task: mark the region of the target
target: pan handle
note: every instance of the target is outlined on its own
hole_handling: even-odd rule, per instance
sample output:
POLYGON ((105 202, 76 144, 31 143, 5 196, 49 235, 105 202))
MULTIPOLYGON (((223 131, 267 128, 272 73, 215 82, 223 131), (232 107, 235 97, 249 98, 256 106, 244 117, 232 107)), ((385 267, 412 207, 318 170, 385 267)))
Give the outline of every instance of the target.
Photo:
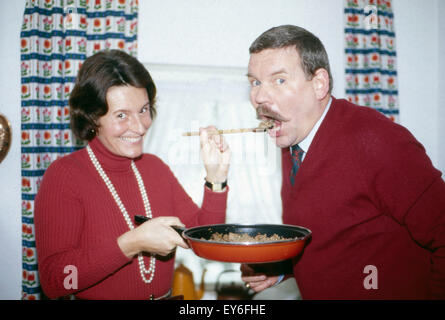
MULTIPOLYGON (((135 215, 134 220, 136 224, 141 224, 151 219, 151 218, 141 215, 135 215)), ((169 227, 173 228, 182 238, 182 234, 186 229, 187 228, 175 225, 172 225, 169 227)))
POLYGON ((151 219, 151 218, 141 215, 135 215, 134 220, 136 224, 141 224, 151 219))

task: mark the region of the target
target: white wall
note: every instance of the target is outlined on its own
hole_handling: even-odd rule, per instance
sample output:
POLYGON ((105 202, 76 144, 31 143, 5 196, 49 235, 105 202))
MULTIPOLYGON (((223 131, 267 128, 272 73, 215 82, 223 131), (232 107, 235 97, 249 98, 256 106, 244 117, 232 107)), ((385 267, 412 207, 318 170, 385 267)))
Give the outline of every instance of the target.
POLYGON ((436 14, 439 20, 438 21, 439 29, 437 37, 439 44, 439 66, 437 70, 437 77, 439 85, 439 99, 437 107, 438 109, 438 115, 437 119, 438 133, 439 138, 438 141, 438 145, 439 153, 438 152, 439 161, 438 162, 439 168, 445 169, 445 62, 443 58, 445 57, 445 1, 439 1, 439 9, 436 14))
POLYGON ((0 295, 0 299, 20 299, 21 295, 21 184, 20 137, 20 45, 20 32, 25 1, 2 1, 0 5, 0 41, 1 45, 0 56, 0 112, 8 118, 12 126, 12 145, 8 155, 0 165, 0 295))
MULTIPOLYGON (((229 66, 246 67, 248 59, 248 47, 257 36, 271 26, 288 23, 300 25, 312 31, 324 42, 330 57, 335 84, 334 94, 338 97, 344 97, 343 18, 343 0, 281 0, 277 1, 261 0, 215 0, 165 1, 141 0, 139 26, 139 57, 142 62, 179 64, 229 66)), ((445 56, 444 40, 445 28, 445 0, 393 0, 395 11, 395 21, 397 40, 401 120, 425 146, 428 153, 437 167, 445 171, 445 152, 443 147, 445 140, 445 85, 444 81, 445 65, 439 58, 445 56)), ((0 70, 0 111, 7 116, 13 125, 13 141, 9 156, 0 165, 0 256, 0 299, 19 299, 21 288, 21 246, 20 137, 20 62, 19 37, 25 1, 0 1, 0 70)))
MULTIPOLYGON (((442 143, 442 150, 445 139, 443 124, 439 122, 439 92, 445 90, 444 85, 439 90, 439 41, 440 37, 438 20, 441 12, 443 17, 444 9, 443 0, 428 0, 424 1, 412 0, 392 0, 395 13, 395 19, 397 54, 400 107, 400 120, 402 125, 406 126, 425 147, 434 165, 444 172, 445 168, 444 155, 439 156, 439 148, 442 143), (438 10, 440 2, 442 11, 438 10)), ((441 39, 443 48, 444 37, 442 33, 441 39)))

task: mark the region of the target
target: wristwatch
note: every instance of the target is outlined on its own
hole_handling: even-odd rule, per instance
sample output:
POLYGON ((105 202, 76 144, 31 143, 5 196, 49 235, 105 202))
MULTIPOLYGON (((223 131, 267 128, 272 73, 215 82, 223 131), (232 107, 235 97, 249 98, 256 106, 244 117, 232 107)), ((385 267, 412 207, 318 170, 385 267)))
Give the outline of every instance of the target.
POLYGON ((222 191, 227 185, 227 180, 221 183, 213 183, 206 180, 205 181, 205 186, 209 188, 210 190, 215 191, 222 191))

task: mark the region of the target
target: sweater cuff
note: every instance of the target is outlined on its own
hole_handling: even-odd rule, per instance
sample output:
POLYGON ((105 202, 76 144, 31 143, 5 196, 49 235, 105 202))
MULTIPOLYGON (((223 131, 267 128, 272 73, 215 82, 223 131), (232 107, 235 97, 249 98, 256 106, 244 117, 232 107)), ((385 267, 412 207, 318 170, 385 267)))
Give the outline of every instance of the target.
POLYGON ((204 188, 204 196, 202 205, 202 209, 203 209, 210 212, 216 212, 225 211, 226 209, 229 186, 227 186, 225 191, 221 192, 214 192, 209 189, 205 187, 204 188))

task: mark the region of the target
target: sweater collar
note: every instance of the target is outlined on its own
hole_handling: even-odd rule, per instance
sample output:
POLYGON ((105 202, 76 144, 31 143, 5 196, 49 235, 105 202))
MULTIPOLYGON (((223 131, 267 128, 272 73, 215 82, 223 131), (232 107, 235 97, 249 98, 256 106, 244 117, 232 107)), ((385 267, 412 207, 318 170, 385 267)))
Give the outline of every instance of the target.
POLYGON ((104 170, 109 171, 118 171, 122 172, 131 170, 131 163, 132 159, 120 156, 113 153, 107 148, 103 144, 96 136, 94 139, 89 142, 89 144, 95 155, 99 161, 104 170))

